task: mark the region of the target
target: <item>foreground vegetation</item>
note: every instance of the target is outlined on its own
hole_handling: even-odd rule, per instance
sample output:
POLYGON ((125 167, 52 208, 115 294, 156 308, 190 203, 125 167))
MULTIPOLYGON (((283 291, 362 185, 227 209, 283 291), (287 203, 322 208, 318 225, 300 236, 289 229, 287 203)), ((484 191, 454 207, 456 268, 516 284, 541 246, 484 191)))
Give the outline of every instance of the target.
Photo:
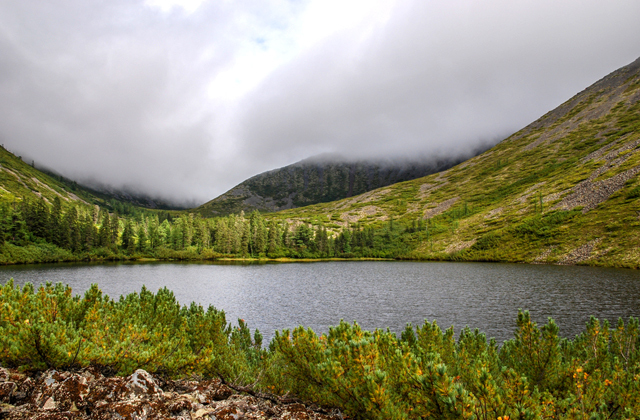
POLYGON ((353 419, 505 419, 619 419, 636 418, 640 413, 640 338, 638 320, 631 318, 626 324, 621 320, 613 327, 592 318, 583 333, 573 339, 560 339, 558 327, 551 319, 541 328, 532 322, 527 312, 519 312, 514 337, 500 346, 477 331, 463 330, 456 341, 452 327, 443 332, 434 321, 415 328, 408 326, 399 337, 388 331, 365 332, 356 324, 342 323, 321 336, 304 327, 278 332, 267 348, 262 348, 262 338, 258 330, 252 335, 242 319, 234 327, 227 322, 224 312, 211 307, 205 309, 198 305, 180 306, 170 290, 162 289, 155 294, 145 289, 115 300, 103 295, 95 284, 83 297, 74 296, 69 286, 47 284, 36 290, 30 283, 21 288, 10 281, 0 289, 0 364, 25 370, 74 369, 92 365, 111 373, 128 374, 138 368, 175 377, 194 375, 220 378, 239 389, 278 395, 290 394, 310 402, 340 408, 353 419))

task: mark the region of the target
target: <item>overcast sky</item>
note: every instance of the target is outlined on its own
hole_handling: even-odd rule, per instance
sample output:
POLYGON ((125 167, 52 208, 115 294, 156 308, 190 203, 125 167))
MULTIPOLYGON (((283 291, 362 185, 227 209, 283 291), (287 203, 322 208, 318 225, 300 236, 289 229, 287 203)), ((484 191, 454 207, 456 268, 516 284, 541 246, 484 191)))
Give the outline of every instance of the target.
POLYGON ((335 152, 358 157, 453 153, 508 136, 610 72, 640 57, 640 3, 636 0, 484 0, 351 0, 58 0, 9 0, 0 2, 0 141, 7 149, 77 180, 95 179, 116 187, 125 186, 173 200, 205 202, 253 175, 324 152, 335 152))

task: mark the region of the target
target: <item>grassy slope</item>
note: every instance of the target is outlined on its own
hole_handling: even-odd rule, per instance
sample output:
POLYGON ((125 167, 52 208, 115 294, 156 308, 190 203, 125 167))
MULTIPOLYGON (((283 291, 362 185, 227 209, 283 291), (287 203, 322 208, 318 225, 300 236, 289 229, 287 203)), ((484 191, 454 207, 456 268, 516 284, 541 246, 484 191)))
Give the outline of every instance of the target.
MULTIPOLYGON (((32 198, 43 197, 47 203, 51 204, 56 196, 60 197, 64 204, 73 204, 83 206, 91 206, 98 205, 112 212, 111 200, 132 204, 135 208, 141 206, 136 201, 136 197, 130 200, 122 199, 117 195, 103 193, 80 185, 68 179, 41 171, 24 162, 18 157, 0 146, 0 202, 18 202, 25 198, 32 198)), ((171 211, 171 213, 179 213, 179 211, 171 211)))
POLYGON ((65 202, 89 205, 90 204, 97 204, 100 200, 83 190, 79 187, 72 191, 63 184, 52 177, 32 167, 5 149, 0 147, 0 201, 9 202, 15 202, 20 201, 24 198, 31 198, 42 197, 51 204, 57 195, 65 202))
POLYGON ((406 224, 418 219, 429 219, 429 241, 424 232, 422 241, 407 258, 591 264, 640 267, 640 200, 640 183, 637 176, 640 169, 640 58, 633 63, 611 74, 486 152, 444 172, 386 187, 344 200, 280 212, 270 217, 328 225, 336 230, 350 223, 383 224, 391 217, 406 224), (539 202, 544 201, 542 214, 539 202))

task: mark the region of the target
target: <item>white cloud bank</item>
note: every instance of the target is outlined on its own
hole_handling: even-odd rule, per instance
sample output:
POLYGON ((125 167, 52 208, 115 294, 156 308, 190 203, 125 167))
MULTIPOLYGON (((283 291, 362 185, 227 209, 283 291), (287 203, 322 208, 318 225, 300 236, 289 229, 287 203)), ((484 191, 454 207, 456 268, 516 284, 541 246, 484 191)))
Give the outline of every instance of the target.
POLYGON ((636 1, 463 1, 318 0, 314 1, 231 1, 183 0, 109 1, 70 0, 62 2, 0 2, 0 141, 8 148, 77 180, 96 179, 117 187, 126 186, 170 199, 206 201, 253 175, 322 152, 337 152, 360 157, 444 153, 471 148, 479 142, 503 137, 517 130, 608 73, 640 57, 640 4, 636 1))

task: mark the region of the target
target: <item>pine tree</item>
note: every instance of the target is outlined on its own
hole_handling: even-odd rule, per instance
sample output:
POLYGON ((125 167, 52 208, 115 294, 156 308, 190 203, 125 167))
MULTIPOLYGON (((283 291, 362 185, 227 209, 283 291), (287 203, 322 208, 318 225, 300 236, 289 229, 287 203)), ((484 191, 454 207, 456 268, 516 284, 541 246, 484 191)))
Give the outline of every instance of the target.
POLYGON ((49 220, 49 210, 43 198, 39 198, 34 202, 27 200, 23 200, 22 210, 23 218, 25 221, 27 230, 35 237, 46 239, 48 238, 49 220))
POLYGON ((274 220, 269 222, 268 237, 268 247, 267 251, 270 256, 272 256, 277 252, 278 248, 277 242, 278 236, 278 227, 274 220))
POLYGON ((346 253, 347 254, 351 253, 352 237, 350 230, 347 228, 342 231, 341 237, 342 235, 342 252, 346 253))
POLYGON ((160 236, 158 216, 154 214, 147 223, 148 228, 149 248, 154 251, 160 244, 160 236))
POLYGON ((264 223, 264 219, 258 211, 253 211, 250 217, 251 243, 251 248, 252 253, 260 254, 264 254, 267 246, 267 231, 264 223))
POLYGON ((58 246, 63 247, 63 243, 64 239, 63 237, 62 220, 62 206, 60 198, 57 194, 53 201, 53 206, 49 217, 48 224, 48 234, 46 237, 47 241, 52 243, 58 246))
POLYGON ((98 245, 102 247, 109 248, 111 245, 111 226, 110 219, 108 211, 103 211, 102 223, 99 229, 98 236, 98 245))
POLYGON ((159 246, 170 246, 171 236, 171 226, 170 222, 166 219, 165 218, 160 225, 159 230, 159 246))
POLYGON ((134 250, 132 244, 136 244, 133 237, 133 229, 131 220, 127 219, 124 226, 122 234, 121 241, 122 248, 128 251, 134 250))
POLYGON ((78 252, 81 248, 81 229, 80 224, 78 218, 78 212, 76 206, 71 206, 65 214, 65 224, 68 229, 68 248, 72 250, 74 253, 78 252))
POLYGON ((241 254, 245 257, 251 253, 252 255, 252 249, 250 225, 249 223, 244 223, 242 231, 241 248, 241 254))
POLYGON ((290 235, 289 224, 285 221, 282 234, 281 245, 282 248, 289 248, 290 246, 290 235))
POLYGON ((12 219, 11 215, 12 211, 8 204, 2 203, 0 206, 0 245, 5 243, 10 237, 11 225, 12 219))
POLYGON ((145 253, 147 249, 147 237, 146 228, 143 223, 139 223, 137 233, 138 240, 137 247, 138 251, 145 253))
POLYGON ((119 234, 120 221, 118 215, 114 214, 110 221, 110 246, 113 247, 117 246, 119 234))

